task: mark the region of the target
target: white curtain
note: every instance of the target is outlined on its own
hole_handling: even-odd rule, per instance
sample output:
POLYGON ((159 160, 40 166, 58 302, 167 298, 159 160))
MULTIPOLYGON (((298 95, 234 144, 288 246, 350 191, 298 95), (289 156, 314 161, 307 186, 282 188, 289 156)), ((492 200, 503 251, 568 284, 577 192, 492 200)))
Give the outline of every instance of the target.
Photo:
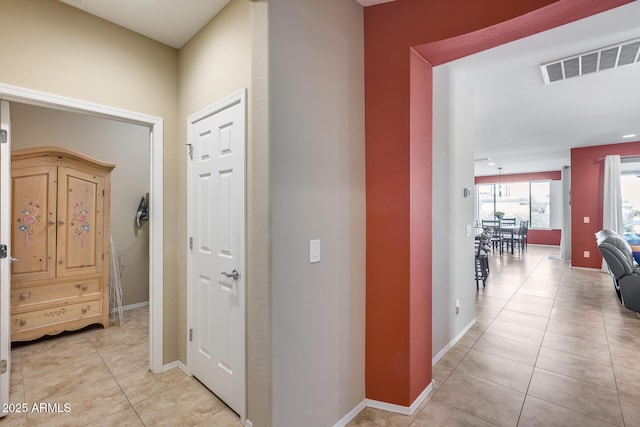
MULTIPOLYGON (((624 234, 622 210, 621 181, 621 161, 619 155, 610 155, 605 157, 604 178, 603 205, 603 228, 612 230, 621 235, 624 234)), ((602 267, 604 272, 608 271, 604 259, 602 267)))

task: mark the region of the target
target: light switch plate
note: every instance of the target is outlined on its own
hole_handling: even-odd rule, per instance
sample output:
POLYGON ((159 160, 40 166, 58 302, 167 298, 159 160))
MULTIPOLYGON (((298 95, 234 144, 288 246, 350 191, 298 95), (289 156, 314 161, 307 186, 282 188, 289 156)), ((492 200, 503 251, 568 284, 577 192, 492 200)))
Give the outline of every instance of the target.
POLYGON ((310 240, 310 253, 309 262, 312 263, 316 263, 320 262, 321 257, 320 256, 321 251, 320 240, 310 240))

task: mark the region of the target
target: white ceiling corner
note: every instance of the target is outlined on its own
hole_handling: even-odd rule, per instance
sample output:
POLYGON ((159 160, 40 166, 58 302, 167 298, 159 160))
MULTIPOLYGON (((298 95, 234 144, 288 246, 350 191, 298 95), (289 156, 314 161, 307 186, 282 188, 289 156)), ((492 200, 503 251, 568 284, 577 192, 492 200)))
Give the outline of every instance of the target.
POLYGON ((60 1, 128 29, 173 47, 180 48, 188 41, 228 4, 230 0, 191 0, 187 2, 172 0, 60 0, 60 1))
POLYGON ((396 0, 356 0, 358 3, 365 7, 368 6, 370 6, 378 4, 387 3, 396 0))

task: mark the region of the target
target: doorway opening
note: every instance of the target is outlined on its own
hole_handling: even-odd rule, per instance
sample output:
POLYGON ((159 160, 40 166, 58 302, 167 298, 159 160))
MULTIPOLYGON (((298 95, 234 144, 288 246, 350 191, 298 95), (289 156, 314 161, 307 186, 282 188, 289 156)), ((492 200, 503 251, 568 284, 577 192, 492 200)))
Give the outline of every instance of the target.
POLYGON ((158 373, 163 370, 163 214, 163 118, 127 111, 115 108, 9 85, 0 84, 0 99, 15 103, 56 110, 79 113, 101 118, 114 120, 144 127, 148 130, 149 188, 149 205, 150 211, 148 227, 149 238, 148 253, 149 264, 148 269, 149 285, 148 290, 149 312, 149 365, 152 372, 158 373))

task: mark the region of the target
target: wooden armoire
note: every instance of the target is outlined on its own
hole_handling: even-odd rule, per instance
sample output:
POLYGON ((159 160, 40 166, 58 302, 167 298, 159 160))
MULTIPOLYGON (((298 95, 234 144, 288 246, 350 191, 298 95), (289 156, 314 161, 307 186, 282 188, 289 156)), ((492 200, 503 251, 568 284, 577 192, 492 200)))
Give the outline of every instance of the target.
POLYGON ((79 153, 59 147, 40 147, 12 151, 12 255, 19 259, 11 264, 11 341, 31 340, 46 335, 54 335, 66 330, 74 330, 96 323, 109 327, 109 267, 110 174, 115 165, 99 161, 79 153))

